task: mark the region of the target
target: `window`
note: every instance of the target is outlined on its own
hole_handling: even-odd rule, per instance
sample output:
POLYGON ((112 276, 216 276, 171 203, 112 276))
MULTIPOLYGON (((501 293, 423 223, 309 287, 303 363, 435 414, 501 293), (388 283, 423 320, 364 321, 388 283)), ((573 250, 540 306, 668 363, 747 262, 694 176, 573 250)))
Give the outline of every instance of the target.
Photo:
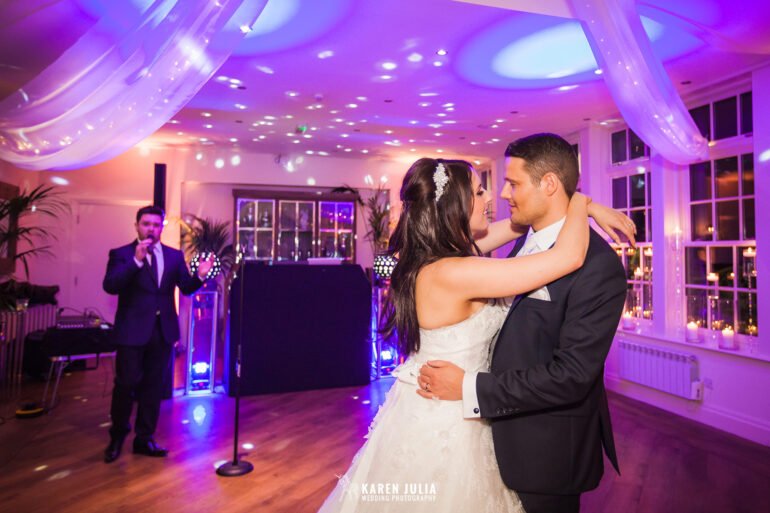
POLYGON ((650 214, 651 202, 650 172, 643 172, 612 179, 612 204, 613 208, 621 210, 633 220, 637 229, 637 241, 641 243, 646 242, 651 242, 651 218, 650 214))
POLYGON ((685 277, 688 320, 706 328, 717 330, 732 328, 738 333, 754 336, 758 335, 756 279, 755 211, 753 154, 749 153, 690 165, 689 179, 690 211, 690 241, 685 250, 685 277))
POLYGON ((633 174, 612 179, 612 206, 628 215, 636 223, 637 233, 637 249, 625 245, 615 245, 615 249, 625 268, 628 285, 628 293, 625 311, 638 318, 653 319, 652 289, 652 259, 653 251, 651 241, 651 191, 650 172, 637 172, 633 174))
POLYGON ((611 143, 612 163, 616 164, 644 157, 649 156, 649 147, 631 129, 622 130, 612 133, 611 138, 611 143))
POLYGON ((740 134, 751 134, 753 130, 752 101, 752 95, 750 91, 736 96, 732 96, 718 101, 691 109, 689 111, 696 125, 704 137, 709 141, 718 140, 734 137, 740 134))

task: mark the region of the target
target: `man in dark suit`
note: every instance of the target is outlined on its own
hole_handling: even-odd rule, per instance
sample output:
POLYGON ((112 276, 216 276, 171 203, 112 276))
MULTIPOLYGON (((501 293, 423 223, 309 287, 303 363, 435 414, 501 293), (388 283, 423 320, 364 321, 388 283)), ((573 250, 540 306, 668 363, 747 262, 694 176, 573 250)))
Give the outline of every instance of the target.
MULTIPOLYGON (((466 418, 483 417, 491 420, 495 450, 502 478, 506 485, 517 492, 527 513, 573 513, 579 511, 581 493, 597 487, 603 474, 603 448, 615 469, 619 472, 603 378, 604 364, 622 312, 627 286, 623 269, 615 251, 592 229, 588 251, 582 268, 535 291, 515 298, 495 344, 490 373, 466 373, 449 362, 430 362, 422 368, 419 382, 424 396, 435 395, 442 399, 462 399, 466 418)), ((518 240, 510 256, 531 254, 550 249, 563 225, 569 201, 578 183, 578 165, 575 153, 566 141, 554 134, 536 134, 511 143, 507 149, 505 184, 501 196, 511 205, 511 220, 515 225, 531 226, 528 235, 518 240), (550 174, 562 185, 549 194, 539 184, 550 174)))
POLYGON ((174 299, 174 292, 177 285, 183 294, 191 294, 201 286, 213 263, 209 260, 202 261, 195 276, 190 275, 181 251, 159 243, 163 228, 164 212, 159 207, 149 206, 140 209, 136 215, 137 241, 110 251, 103 287, 107 293, 118 295, 118 306, 113 333, 117 344, 116 371, 111 408, 112 426, 110 430, 110 442, 105 450, 104 459, 106 463, 114 462, 120 455, 124 439, 131 430, 130 419, 133 401, 138 402, 133 453, 163 458, 169 452, 157 444, 153 438, 159 415, 163 381, 172 356, 173 345, 179 338, 178 319, 174 299))

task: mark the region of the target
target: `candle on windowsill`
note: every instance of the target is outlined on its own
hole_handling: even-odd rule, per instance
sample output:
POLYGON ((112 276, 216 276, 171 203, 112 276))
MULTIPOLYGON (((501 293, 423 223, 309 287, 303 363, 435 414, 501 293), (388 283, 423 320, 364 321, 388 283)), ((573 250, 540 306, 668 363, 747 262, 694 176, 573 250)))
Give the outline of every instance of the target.
POLYGON ((756 252, 754 248, 753 247, 749 247, 742 252, 742 253, 745 258, 753 258, 756 256, 756 252))
POLYGON ((635 271, 634 272, 634 276, 636 280, 641 280, 643 275, 641 268, 637 267, 635 271))
POLYGON ((686 342, 696 343, 700 342, 699 331, 699 327, 697 323, 692 321, 688 323, 686 329, 686 342))
POLYGON ((707 281, 711 282, 715 282, 714 283, 719 281, 719 278, 717 274, 712 272, 709 272, 707 276, 707 281))
POLYGON ((734 330, 728 326, 721 330, 721 338, 718 346, 722 349, 733 350, 737 350, 738 348, 735 338, 734 330))
POLYGON ((633 315, 628 311, 624 311, 621 322, 621 326, 623 330, 633 330, 637 327, 633 315))

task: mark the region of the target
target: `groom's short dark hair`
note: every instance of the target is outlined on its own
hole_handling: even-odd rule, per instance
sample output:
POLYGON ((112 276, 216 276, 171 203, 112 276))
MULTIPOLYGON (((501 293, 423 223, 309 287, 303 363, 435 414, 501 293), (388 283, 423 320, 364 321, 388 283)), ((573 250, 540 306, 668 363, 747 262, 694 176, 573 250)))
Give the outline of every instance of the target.
POLYGON ((517 140, 509 144, 505 152, 505 157, 516 157, 525 160, 525 169, 529 174, 534 184, 538 186, 544 175, 550 172, 554 173, 561 181, 567 194, 570 199, 576 190, 579 177, 579 172, 577 156, 571 145, 564 139, 556 134, 546 133, 538 133, 517 140))

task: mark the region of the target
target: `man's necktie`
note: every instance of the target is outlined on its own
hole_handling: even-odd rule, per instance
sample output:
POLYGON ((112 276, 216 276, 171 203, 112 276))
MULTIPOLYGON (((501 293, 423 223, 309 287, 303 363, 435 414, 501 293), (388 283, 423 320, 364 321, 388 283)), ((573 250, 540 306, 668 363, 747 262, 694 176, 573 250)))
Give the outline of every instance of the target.
POLYGON ((154 280, 154 282, 157 286, 159 284, 158 273, 158 267, 157 256, 153 248, 151 248, 151 252, 147 255, 151 258, 148 258, 151 274, 154 280))

